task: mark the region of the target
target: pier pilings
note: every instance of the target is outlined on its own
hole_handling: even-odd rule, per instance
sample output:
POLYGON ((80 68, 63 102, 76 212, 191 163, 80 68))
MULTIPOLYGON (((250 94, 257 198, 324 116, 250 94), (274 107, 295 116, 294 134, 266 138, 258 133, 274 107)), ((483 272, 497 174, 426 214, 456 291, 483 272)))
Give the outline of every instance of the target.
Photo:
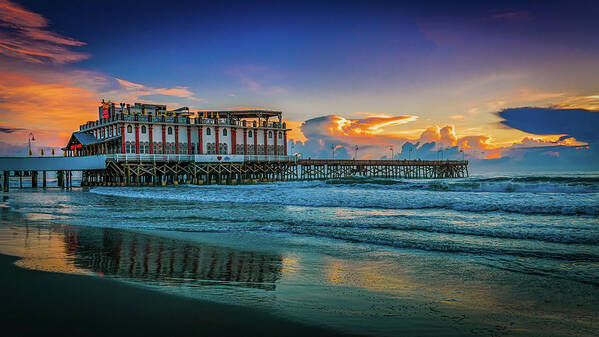
POLYGON ((82 180, 82 186, 96 186, 100 185, 115 186, 177 185, 182 184, 239 184, 255 182, 331 179, 353 177, 372 177, 418 179, 460 178, 468 176, 468 161, 426 161, 384 160, 310 160, 276 161, 216 162, 176 161, 146 161, 142 160, 112 161, 107 162, 107 169, 83 171, 82 180))

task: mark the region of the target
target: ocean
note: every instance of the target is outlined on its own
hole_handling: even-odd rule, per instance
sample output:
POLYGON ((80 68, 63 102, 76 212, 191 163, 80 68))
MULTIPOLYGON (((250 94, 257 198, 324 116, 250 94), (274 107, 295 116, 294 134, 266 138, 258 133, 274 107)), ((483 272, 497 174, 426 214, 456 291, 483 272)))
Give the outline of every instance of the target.
POLYGON ((18 188, 3 196, 0 229, 0 253, 25 257, 17 263, 27 268, 109 277, 136 285, 183 296, 250 307, 296 320, 359 334, 384 335, 592 336, 599 332, 599 173, 540 173, 534 174, 479 175, 464 179, 424 180, 356 178, 230 186, 110 187, 35 190, 18 188))

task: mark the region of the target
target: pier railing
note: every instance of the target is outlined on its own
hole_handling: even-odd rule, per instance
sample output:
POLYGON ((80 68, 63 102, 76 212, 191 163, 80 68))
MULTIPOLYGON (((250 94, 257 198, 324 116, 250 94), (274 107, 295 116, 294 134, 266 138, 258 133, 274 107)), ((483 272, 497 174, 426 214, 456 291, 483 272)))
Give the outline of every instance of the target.
POLYGON ((276 162, 296 162, 296 156, 274 155, 249 155, 227 154, 188 155, 182 154, 109 154, 105 156, 107 160, 111 160, 117 162, 212 162, 216 163, 221 162, 259 162, 263 161, 276 162))

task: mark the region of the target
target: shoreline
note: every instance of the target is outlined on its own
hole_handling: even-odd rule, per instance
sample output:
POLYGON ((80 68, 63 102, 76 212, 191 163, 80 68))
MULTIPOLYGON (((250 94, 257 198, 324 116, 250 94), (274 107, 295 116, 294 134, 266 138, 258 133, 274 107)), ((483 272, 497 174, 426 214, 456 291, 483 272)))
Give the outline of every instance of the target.
POLYGON ((0 254, 0 287, 3 291, 3 304, 0 310, 4 331, 20 331, 19 335, 63 335, 67 333, 81 336, 150 335, 189 336, 194 334, 228 336, 341 336, 346 334, 337 331, 288 320, 268 313, 243 307, 200 300, 164 293, 94 276, 66 274, 26 269, 14 264, 21 258, 0 254))

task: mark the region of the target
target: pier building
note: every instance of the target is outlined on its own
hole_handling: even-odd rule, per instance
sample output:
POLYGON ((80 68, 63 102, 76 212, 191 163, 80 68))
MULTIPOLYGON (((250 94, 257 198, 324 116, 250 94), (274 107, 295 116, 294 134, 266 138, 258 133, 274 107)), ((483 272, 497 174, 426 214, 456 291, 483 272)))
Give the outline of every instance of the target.
POLYGON ((136 103, 132 105, 123 103, 117 104, 103 101, 99 108, 98 119, 79 126, 79 131, 74 132, 64 150, 68 156, 82 156, 102 154, 126 154, 201 155, 205 154, 222 155, 258 155, 287 156, 287 132, 286 123, 282 122, 282 115, 281 111, 256 110, 201 111, 192 114, 187 107, 172 110, 168 110, 166 105, 136 103))
POLYGON ((287 139, 289 130, 282 118, 282 112, 269 110, 236 110, 191 112, 187 107, 170 110, 164 105, 135 103, 130 104, 102 101, 98 109, 98 119, 81 125, 71 136, 63 149, 65 157, 0 157, 0 170, 3 174, 2 189, 8 193, 11 175, 18 178, 21 187, 23 177, 31 177, 31 187, 37 187, 39 178, 38 172, 42 172, 42 186, 46 187, 46 171, 57 171, 57 185, 66 188, 73 186, 73 171, 81 171, 81 186, 105 185, 109 186, 187 184, 239 184, 260 182, 341 178, 355 176, 416 179, 459 178, 468 177, 468 160, 377 160, 307 159, 297 155, 288 154, 287 139))

